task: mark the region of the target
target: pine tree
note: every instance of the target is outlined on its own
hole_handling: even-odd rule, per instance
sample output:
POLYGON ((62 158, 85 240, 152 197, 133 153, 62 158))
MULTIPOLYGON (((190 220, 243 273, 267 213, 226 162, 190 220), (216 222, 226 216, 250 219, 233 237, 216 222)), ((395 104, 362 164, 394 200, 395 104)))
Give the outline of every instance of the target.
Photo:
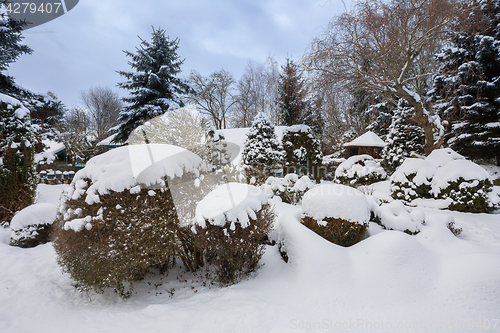
POLYGON ((172 40, 166 36, 164 30, 153 28, 152 41, 141 40, 140 46, 136 48, 136 53, 125 51, 126 56, 132 59, 129 63, 134 70, 133 72, 118 71, 119 74, 125 77, 128 81, 117 84, 121 88, 129 90, 131 96, 123 99, 128 105, 120 114, 119 120, 121 124, 119 128, 119 134, 115 137, 115 141, 125 141, 133 129, 145 121, 159 115, 163 114, 169 110, 185 106, 180 96, 186 94, 195 93, 191 86, 176 76, 181 72, 180 66, 184 63, 177 53, 179 39, 172 40))
POLYGON ((414 155, 420 155, 424 153, 424 148, 425 140, 424 131, 413 119, 414 110, 406 100, 400 99, 397 107, 393 112, 392 120, 386 140, 386 145, 382 151, 382 155, 385 165, 390 171, 394 171, 402 164, 405 159, 414 155))
POLYGON ((36 188, 38 180, 34 164, 35 137, 34 130, 30 123, 29 112, 18 100, 6 95, 0 94, 0 223, 9 222, 15 213, 20 210, 33 203, 36 192, 36 188))
POLYGON ((321 106, 319 99, 315 101, 309 100, 305 102, 304 112, 303 113, 301 123, 309 126, 316 137, 320 137, 323 133, 324 128, 325 124, 322 114, 321 106))
POLYGON ((279 89, 279 96, 278 103, 282 117, 282 125, 289 126, 300 124, 305 106, 305 102, 304 101, 306 93, 303 81, 299 72, 298 67, 292 60, 288 59, 286 66, 282 67, 283 72, 280 76, 279 89))
POLYGON ((470 3, 466 11, 467 15, 460 20, 452 39, 452 45, 444 49, 436 56, 441 65, 439 74, 434 79, 434 87, 429 94, 435 108, 450 124, 450 130, 446 137, 447 144, 461 154, 471 158, 481 158, 488 159, 495 158, 500 166, 500 17, 500 0, 477 0, 470 3))
MULTIPOLYGON (((10 63, 14 62, 23 54, 30 54, 34 51, 26 45, 22 45, 21 42, 23 38, 21 33, 24 27, 27 26, 26 22, 16 20, 9 17, 4 13, 0 13, 0 93, 11 95, 18 97, 22 97, 28 93, 21 88, 15 85, 14 78, 5 74, 4 71, 8 69, 10 63)), ((0 3, 0 12, 2 12, 8 1, 6 0, 2 0, 0 3)))
POLYGON ((264 113, 258 113, 253 122, 244 144, 243 155, 243 163, 247 166, 254 166, 270 168, 282 166, 283 160, 283 153, 281 145, 276 136, 274 127, 268 118, 264 113))

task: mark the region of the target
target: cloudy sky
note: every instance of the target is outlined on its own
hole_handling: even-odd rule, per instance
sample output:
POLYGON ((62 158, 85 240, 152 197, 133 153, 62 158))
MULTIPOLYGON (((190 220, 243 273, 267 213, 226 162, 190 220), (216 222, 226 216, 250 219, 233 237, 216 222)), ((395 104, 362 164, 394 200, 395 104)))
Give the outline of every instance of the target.
POLYGON ((16 78, 17 83, 35 92, 53 91, 68 107, 80 104, 80 92, 95 86, 108 86, 123 96, 127 93, 117 88, 116 84, 124 80, 115 70, 130 70, 123 50, 133 51, 140 42, 137 36, 147 40, 151 37, 152 26, 164 28, 171 38, 180 38, 178 53, 185 59, 181 75, 186 76, 193 69, 205 75, 223 69, 230 71, 238 80, 249 60, 263 63, 270 53, 282 65, 288 55, 296 60, 300 59, 312 38, 321 34, 333 16, 343 12, 350 4, 349 0, 169 0, 130 1, 118 0, 81 0, 72 11, 50 22, 25 31, 24 43, 30 46, 35 52, 31 55, 24 55, 15 63, 11 64, 8 73, 16 78))

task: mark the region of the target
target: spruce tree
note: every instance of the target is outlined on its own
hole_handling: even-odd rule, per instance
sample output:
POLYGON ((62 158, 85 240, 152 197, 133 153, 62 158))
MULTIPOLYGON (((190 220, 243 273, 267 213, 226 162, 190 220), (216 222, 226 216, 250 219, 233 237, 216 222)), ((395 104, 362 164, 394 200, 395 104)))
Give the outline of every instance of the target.
POLYGON ((243 164, 247 166, 264 167, 266 168, 281 167, 283 160, 283 151, 280 143, 276 136, 274 127, 267 116, 263 112, 256 115, 244 144, 243 155, 243 164))
POLYGON ((13 19, 7 16, 5 12, 3 12, 8 1, 4 0, 0 0, 0 28, 0 93, 6 94, 20 98, 29 95, 29 93, 23 89, 15 85, 14 78, 5 74, 4 71, 8 69, 10 63, 14 62, 23 54, 30 54, 34 51, 26 45, 20 44, 23 38, 22 33, 23 28, 27 26, 26 22, 13 19))
POLYGON ((394 171, 402 164, 405 159, 414 155, 420 155, 424 153, 424 149, 425 139, 424 130, 413 120, 414 110, 406 100, 400 99, 397 107, 393 112, 392 120, 386 140, 386 145, 382 151, 382 155, 385 165, 389 171, 394 171))
POLYGON ((298 66, 292 60, 288 59, 286 66, 282 67, 283 72, 280 76, 279 85, 279 95, 278 104, 281 114, 283 125, 288 126, 296 125, 301 123, 302 118, 305 107, 305 97, 306 93, 303 81, 301 75, 298 70, 298 66))
POLYGON ((435 108, 450 124, 446 139, 448 145, 461 154, 471 158, 478 158, 487 159, 496 158, 497 164, 500 165, 500 18, 500 0, 483 0, 470 2, 465 11, 466 15, 458 23, 453 34, 451 45, 445 48, 436 56, 441 65, 440 72, 434 79, 434 86, 429 94, 435 108))
POLYGON ((35 197, 38 180, 34 165, 35 133, 34 129, 31 125, 29 116, 29 112, 18 100, 6 95, 0 94, 0 223, 7 222, 9 223, 14 214, 18 211, 33 203, 35 197))
POLYGON ((125 77, 128 81, 118 84, 119 87, 130 91, 130 97, 122 99, 128 104, 120 114, 119 120, 121 123, 118 134, 114 141, 125 141, 128 137, 132 130, 144 122, 156 116, 163 114, 169 110, 185 106, 180 96, 186 94, 195 93, 191 86, 176 76, 181 72, 180 68, 183 62, 177 53, 179 39, 170 40, 163 29, 153 29, 151 42, 141 39, 140 46, 136 48, 136 52, 124 51, 126 55, 131 58, 130 65, 134 72, 118 71, 119 74, 125 77))

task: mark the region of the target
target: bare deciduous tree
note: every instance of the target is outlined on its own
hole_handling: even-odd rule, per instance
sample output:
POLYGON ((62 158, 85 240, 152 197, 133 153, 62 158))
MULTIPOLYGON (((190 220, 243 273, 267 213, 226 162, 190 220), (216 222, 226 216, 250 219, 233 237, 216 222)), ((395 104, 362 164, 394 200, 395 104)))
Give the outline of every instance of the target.
POLYGON ((442 143, 441 138, 435 138, 433 130, 437 119, 432 119, 425 108, 422 96, 422 82, 433 74, 429 66, 429 60, 455 17, 455 0, 362 0, 356 4, 353 10, 333 19, 326 34, 314 40, 306 59, 305 66, 307 70, 320 72, 324 85, 334 85, 341 89, 360 91, 364 89, 377 95, 386 94, 406 99, 415 109, 414 120, 424 129, 426 138, 426 151, 428 152, 442 143))
POLYGON ((81 93, 81 98, 88 110, 97 142, 101 141, 110 135, 109 130, 119 124, 118 119, 120 111, 123 106, 118 94, 114 93, 109 87, 95 87, 81 93))
POLYGON ((197 93, 189 97, 188 101, 196 105, 201 113, 209 117, 216 129, 223 129, 227 128, 228 118, 231 109, 236 102, 235 94, 234 90, 235 86, 235 81, 231 73, 225 70, 221 70, 208 76, 204 76, 195 71, 190 72, 189 81, 197 93))

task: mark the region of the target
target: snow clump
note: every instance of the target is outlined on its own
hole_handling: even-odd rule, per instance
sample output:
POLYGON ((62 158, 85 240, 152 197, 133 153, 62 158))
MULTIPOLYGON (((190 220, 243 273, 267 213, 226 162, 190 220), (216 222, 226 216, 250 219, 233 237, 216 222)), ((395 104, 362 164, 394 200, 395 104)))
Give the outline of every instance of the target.
POLYGON ((367 185, 387 179, 387 175, 385 171, 381 166, 379 162, 369 155, 357 155, 349 158, 338 166, 335 172, 335 182, 347 185, 367 185))

